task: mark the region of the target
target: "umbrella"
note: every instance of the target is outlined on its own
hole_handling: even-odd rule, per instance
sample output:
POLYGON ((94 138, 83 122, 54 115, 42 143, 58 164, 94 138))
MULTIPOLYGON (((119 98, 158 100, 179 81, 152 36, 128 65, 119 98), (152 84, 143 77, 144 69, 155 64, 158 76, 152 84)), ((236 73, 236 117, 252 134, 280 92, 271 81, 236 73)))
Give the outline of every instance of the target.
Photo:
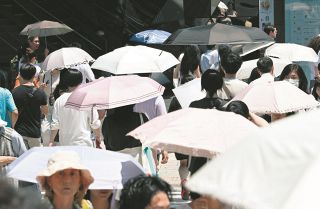
POLYGON ((75 89, 70 96, 67 101, 65 106, 68 107, 80 110, 89 110, 93 108, 98 109, 109 109, 133 104, 143 102, 149 99, 162 95, 164 91, 164 87, 155 81, 150 78, 146 77, 142 77, 135 75, 127 75, 123 76, 113 76, 96 80, 92 82, 84 84, 75 89))
MULTIPOLYGON (((255 60, 251 60, 243 62, 241 68, 237 71, 236 78, 241 79, 248 79, 250 76, 252 70, 256 67, 257 67, 257 63, 258 59, 253 59, 255 60)), ((273 58, 271 57, 274 67, 274 73, 275 77, 278 77, 281 73, 286 65, 293 63, 291 62, 283 59, 273 58)))
POLYGON ((286 59, 292 62, 298 62, 302 61, 309 62, 317 62, 319 58, 318 56, 312 48, 304 46, 298 44, 286 43, 276 43, 266 49, 265 53, 265 57, 266 56, 276 57, 282 59, 286 59))
MULTIPOLYGON (((185 15, 186 11, 192 11, 193 8, 193 16, 199 17, 203 17, 209 19, 209 18, 214 11, 218 5, 220 1, 218 0, 209 0, 193 2, 194 1, 180 0, 167 0, 166 2, 161 9, 154 19, 152 23, 154 24, 158 24, 176 21, 180 22, 184 22, 185 15), (195 6, 197 11, 195 11, 194 12, 195 6)), ((191 18, 190 14, 187 16, 191 18)), ((186 13, 191 13, 192 12, 188 12, 186 13)))
POLYGON ((59 35, 67 33, 72 31, 74 30, 64 24, 52 21, 49 21, 45 20, 43 21, 42 21, 27 25, 20 33, 22 35, 35 36, 44 37, 48 36, 59 35))
POLYGON ((178 64, 179 62, 171 53, 167 52, 157 49, 145 46, 127 46, 116 49, 113 51, 101 56, 93 63, 92 68, 100 70, 109 72, 115 74, 126 74, 143 73, 147 73, 162 72, 178 64))
POLYGON ((88 53, 81 49, 76 47, 65 47, 67 48, 62 48, 51 53, 47 56, 42 65, 42 70, 47 71, 55 69, 62 69, 66 67, 72 67, 80 64, 87 63, 94 60, 88 53))
POLYGON ((203 45, 226 44, 238 44, 255 43, 268 42, 273 41, 268 35, 258 28, 252 27, 248 27, 216 23, 208 25, 192 27, 188 28, 180 29, 173 33, 163 44, 178 45, 185 45, 192 44, 203 45))
POLYGON ((227 203, 245 208, 256 209, 290 209, 313 208, 318 207, 319 203, 318 197, 320 185, 319 174, 320 176, 320 144, 318 132, 319 125, 320 111, 316 110, 305 113, 298 114, 274 123, 249 136, 244 140, 205 166, 200 170, 187 182, 187 186, 191 191, 214 196, 227 203))
POLYGON ((258 129, 254 124, 242 116, 229 112, 224 112, 212 109, 185 108, 177 111, 172 112, 162 116, 157 117, 133 130, 128 135, 140 140, 143 145, 154 148, 158 148, 170 151, 194 156, 207 157, 211 158, 218 153, 222 153, 239 142, 249 133, 258 129))
POLYGON ((46 168, 48 160, 55 152, 60 151, 71 150, 76 152, 79 154, 82 164, 88 168, 94 178, 94 182, 90 185, 89 189, 121 189, 124 183, 131 178, 145 173, 141 165, 129 155, 119 153, 110 151, 81 146, 58 146, 56 147, 36 147, 29 150, 7 167, 7 176, 16 179, 36 183, 36 177, 38 173, 46 168))
POLYGON ((298 88, 286 81, 277 81, 274 82, 257 83, 249 86, 233 98, 231 101, 240 100, 246 103, 248 107, 251 112, 264 114, 277 113, 286 113, 306 109, 318 107, 320 103, 316 101, 312 95, 307 94, 298 88))
POLYGON ((182 108, 186 108, 189 107, 190 103, 196 100, 199 100, 205 97, 206 96, 206 92, 201 90, 201 80, 200 78, 196 78, 172 90, 180 104, 182 108))
POLYGON ((239 54, 240 56, 244 56, 249 54, 260 49, 262 49, 268 47, 273 44, 274 44, 274 41, 271 41, 269 42, 256 43, 252 43, 237 45, 232 45, 231 48, 234 52, 239 54))
POLYGON ((161 30, 146 30, 132 35, 129 40, 129 41, 144 44, 162 44, 171 34, 171 33, 161 30))

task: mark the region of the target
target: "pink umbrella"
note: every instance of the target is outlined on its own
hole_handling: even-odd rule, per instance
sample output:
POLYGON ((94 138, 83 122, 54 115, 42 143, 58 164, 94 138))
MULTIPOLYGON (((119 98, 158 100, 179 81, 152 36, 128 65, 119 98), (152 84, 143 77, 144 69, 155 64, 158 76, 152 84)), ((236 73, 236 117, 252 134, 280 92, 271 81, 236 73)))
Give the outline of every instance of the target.
POLYGON ((307 94, 298 88, 286 81, 278 81, 276 82, 271 82, 259 83, 249 86, 233 98, 231 101, 240 100, 246 103, 248 107, 251 112, 264 114, 277 113, 286 113, 306 109, 318 107, 320 103, 316 101, 312 95, 307 94))
POLYGON ((259 129, 254 124, 242 116, 229 112, 225 112, 209 109, 185 108, 153 119, 137 128, 129 133, 127 134, 141 141, 143 145, 154 148, 159 148, 173 152, 177 152, 194 156, 208 157, 210 158, 218 153, 222 153, 242 140, 250 133, 259 129))
POLYGON ((68 99, 65 106, 68 107, 80 110, 89 110, 93 108, 98 109, 109 109, 133 104, 145 101, 152 98, 162 95, 164 90, 164 87, 155 81, 147 77, 142 77, 135 75, 127 75, 123 76, 114 76, 106 78, 100 79, 94 81, 80 86, 75 90, 73 92, 68 99))

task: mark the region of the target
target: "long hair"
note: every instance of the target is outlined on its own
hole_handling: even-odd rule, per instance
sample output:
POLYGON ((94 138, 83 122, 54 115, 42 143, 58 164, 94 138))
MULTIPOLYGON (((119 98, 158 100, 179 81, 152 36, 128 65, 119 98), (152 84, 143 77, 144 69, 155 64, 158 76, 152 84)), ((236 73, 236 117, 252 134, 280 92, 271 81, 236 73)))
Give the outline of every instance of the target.
POLYGON ((181 61, 180 70, 182 76, 187 75, 190 73, 193 74, 193 73, 198 67, 200 63, 200 50, 198 46, 196 45, 189 45, 185 47, 184 55, 181 61))
POLYGON ((288 76, 292 71, 296 71, 299 77, 299 84, 298 88, 299 88, 303 91, 307 93, 308 93, 308 81, 303 70, 301 66, 297 64, 288 64, 283 70, 279 77, 279 80, 284 80, 286 76, 288 76))

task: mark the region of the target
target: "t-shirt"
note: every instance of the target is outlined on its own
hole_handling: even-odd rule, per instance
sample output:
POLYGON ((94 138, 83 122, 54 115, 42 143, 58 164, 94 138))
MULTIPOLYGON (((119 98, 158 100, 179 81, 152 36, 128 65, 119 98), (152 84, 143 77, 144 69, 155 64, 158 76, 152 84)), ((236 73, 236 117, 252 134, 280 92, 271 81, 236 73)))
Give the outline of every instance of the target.
POLYGON ((16 109, 17 109, 13 99, 13 97, 10 91, 6 89, 0 87, 0 118, 5 121, 7 122, 7 126, 10 127, 11 127, 11 123, 10 119, 7 114, 7 111, 12 112, 16 109))
POLYGON ((44 91, 40 89, 37 89, 33 86, 21 85, 13 90, 12 94, 17 107, 19 112, 19 116, 15 126, 16 131, 23 136, 38 138, 41 136, 41 113, 40 106, 47 105, 47 97, 44 91))

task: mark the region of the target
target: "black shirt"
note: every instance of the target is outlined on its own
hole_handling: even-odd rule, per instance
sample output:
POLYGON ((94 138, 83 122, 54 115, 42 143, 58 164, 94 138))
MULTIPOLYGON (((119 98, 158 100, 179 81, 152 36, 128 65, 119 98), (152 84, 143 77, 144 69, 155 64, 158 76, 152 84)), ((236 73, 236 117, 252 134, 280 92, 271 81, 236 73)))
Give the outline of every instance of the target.
POLYGON ((23 136, 37 138, 41 137, 41 113, 40 106, 47 105, 47 97, 44 91, 36 88, 32 86, 21 85, 13 90, 12 93, 15 103, 18 109, 19 115, 18 119, 15 126, 16 131, 23 136))

